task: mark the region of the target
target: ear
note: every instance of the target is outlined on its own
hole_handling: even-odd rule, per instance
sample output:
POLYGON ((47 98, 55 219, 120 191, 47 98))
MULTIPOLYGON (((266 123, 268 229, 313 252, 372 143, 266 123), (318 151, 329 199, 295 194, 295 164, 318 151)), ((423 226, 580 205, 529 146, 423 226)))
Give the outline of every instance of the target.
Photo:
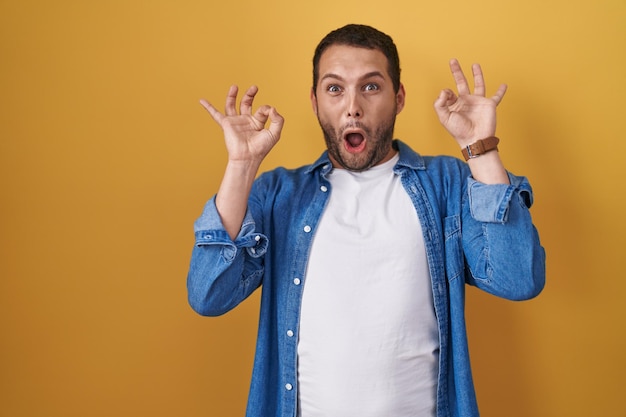
POLYGON ((402 110, 404 108, 406 95, 405 89, 403 85, 404 84, 400 84, 399 90, 396 94, 396 99, 397 109, 396 114, 399 114, 402 110))
POLYGON ((318 111, 317 99, 316 97, 314 88, 311 88, 310 97, 311 102, 314 113, 317 115, 318 111))

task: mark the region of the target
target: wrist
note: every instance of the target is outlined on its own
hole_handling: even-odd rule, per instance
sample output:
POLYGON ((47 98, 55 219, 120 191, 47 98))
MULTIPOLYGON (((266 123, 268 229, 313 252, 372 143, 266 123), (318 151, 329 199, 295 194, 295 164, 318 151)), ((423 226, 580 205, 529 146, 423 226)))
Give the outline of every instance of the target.
POLYGON ((227 164, 227 168, 229 169, 243 171, 247 171, 251 169, 258 169, 260 166, 263 160, 262 158, 258 159, 228 159, 227 164))
POLYGON ((465 146, 461 146, 461 151, 463 156, 466 161, 476 158, 486 153, 494 151, 498 151, 499 138, 493 136, 489 136, 489 137, 482 139, 477 140, 465 146))

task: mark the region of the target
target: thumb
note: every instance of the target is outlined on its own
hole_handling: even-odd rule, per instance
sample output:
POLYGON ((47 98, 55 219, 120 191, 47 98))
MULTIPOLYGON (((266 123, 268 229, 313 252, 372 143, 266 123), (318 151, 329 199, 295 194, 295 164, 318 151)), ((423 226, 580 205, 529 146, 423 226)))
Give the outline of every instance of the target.
POLYGON ((434 103, 434 108, 438 116, 441 121, 447 120, 450 114, 449 106, 456 101, 456 96, 452 91, 448 89, 443 89, 440 93, 438 97, 434 103))

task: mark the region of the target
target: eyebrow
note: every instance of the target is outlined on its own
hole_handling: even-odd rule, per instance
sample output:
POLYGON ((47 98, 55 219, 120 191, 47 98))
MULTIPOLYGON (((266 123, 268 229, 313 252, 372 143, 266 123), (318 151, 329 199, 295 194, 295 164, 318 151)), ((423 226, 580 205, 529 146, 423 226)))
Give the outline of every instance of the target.
MULTIPOLYGON (((367 73, 360 77, 359 80, 362 80, 375 77, 383 78, 384 80, 384 75, 379 71, 374 71, 367 73)), ((323 75, 319 82, 326 80, 324 79, 331 78, 336 79, 344 82, 344 78, 337 74, 331 73, 330 73, 323 75)))

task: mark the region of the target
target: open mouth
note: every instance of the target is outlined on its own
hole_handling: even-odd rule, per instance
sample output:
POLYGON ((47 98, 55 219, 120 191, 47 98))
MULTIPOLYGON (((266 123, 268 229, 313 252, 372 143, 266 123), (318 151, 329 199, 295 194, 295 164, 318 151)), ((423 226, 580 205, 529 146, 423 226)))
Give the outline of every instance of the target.
POLYGON ((345 146, 347 151, 353 153, 359 152, 363 150, 365 146, 366 141, 364 136, 360 133, 349 133, 345 135, 344 140, 345 146))

